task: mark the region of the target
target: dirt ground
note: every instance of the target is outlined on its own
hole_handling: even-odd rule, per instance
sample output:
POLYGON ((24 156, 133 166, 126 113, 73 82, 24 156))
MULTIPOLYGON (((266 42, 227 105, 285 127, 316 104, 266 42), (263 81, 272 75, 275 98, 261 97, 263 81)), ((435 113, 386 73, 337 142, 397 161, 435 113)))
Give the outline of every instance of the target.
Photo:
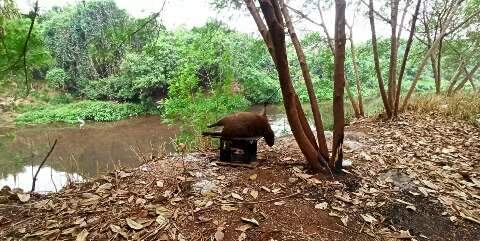
POLYGON ((289 137, 279 139, 273 149, 261 144, 256 167, 225 166, 218 163, 215 151, 158 157, 136 169, 117 171, 88 182, 70 185, 60 192, 44 196, 36 194, 24 194, 5 188, 0 192, 0 240, 254 240, 467 240, 478 241, 480 236, 480 128, 432 114, 419 116, 405 114, 398 120, 385 122, 371 119, 358 121, 347 127, 345 143, 345 159, 353 163, 343 174, 332 176, 327 173, 311 174, 293 139, 289 137))

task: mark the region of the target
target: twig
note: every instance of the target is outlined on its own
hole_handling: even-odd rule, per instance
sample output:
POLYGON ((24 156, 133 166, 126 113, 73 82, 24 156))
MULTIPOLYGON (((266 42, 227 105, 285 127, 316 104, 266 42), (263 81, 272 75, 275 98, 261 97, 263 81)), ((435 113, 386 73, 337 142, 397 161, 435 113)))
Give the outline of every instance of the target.
POLYGON ((37 182, 37 177, 41 168, 42 168, 45 163, 53 151, 57 143, 58 139, 55 139, 55 140, 49 151, 41 163, 36 172, 36 173, 33 178, 32 188, 30 192, 34 192, 35 188, 36 180, 37 182))

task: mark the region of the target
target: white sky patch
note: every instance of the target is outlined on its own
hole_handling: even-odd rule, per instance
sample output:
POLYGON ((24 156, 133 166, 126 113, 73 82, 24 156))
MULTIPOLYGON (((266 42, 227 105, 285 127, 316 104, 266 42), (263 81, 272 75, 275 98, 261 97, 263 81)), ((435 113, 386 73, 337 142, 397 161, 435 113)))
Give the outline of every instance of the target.
MULTIPOLYGON (((168 0, 160 18, 167 28, 172 29, 182 26, 188 28, 204 25, 209 19, 218 19, 237 31, 258 35, 256 26, 252 18, 245 9, 218 12, 209 5, 210 0, 168 0)), ((131 15, 137 17, 144 17, 160 10, 163 4, 163 0, 114 0, 120 8, 124 9, 131 15)), ((368 18, 364 14, 366 7, 361 5, 362 11, 354 13, 354 8, 349 6, 346 11, 346 20, 351 23, 355 14, 354 35, 354 42, 364 42, 371 38, 370 24, 368 18)), ((39 0, 39 4, 42 12, 56 6, 62 7, 67 5, 82 2, 79 0, 39 0)), ((297 32, 301 35, 310 31, 319 31, 323 34, 322 30, 317 26, 310 23, 306 20, 294 22, 297 32)), ((334 28, 335 12, 333 7, 326 11, 324 17, 331 36, 332 38, 334 34, 334 28)), ((384 37, 389 35, 389 26, 385 23, 376 19, 377 37, 384 37)), ((17 4, 22 11, 26 12, 33 8, 34 0, 16 0, 17 4)), ((288 3, 300 10, 302 1, 294 0, 288 3)), ((308 16, 320 23, 318 13, 312 11, 308 16)), ((295 13, 290 11, 291 18, 296 19, 295 13)), ((403 37, 407 34, 404 30, 403 37)))

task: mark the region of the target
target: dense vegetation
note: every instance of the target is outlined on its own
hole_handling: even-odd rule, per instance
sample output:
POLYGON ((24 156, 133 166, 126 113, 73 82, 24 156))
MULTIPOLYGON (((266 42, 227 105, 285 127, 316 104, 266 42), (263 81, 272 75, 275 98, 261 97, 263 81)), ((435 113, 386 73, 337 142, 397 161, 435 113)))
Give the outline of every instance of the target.
MULTIPOLYGON (((275 66, 261 38, 237 32, 218 21, 211 21, 203 26, 191 29, 167 29, 157 21, 158 13, 142 19, 136 19, 117 7, 114 1, 91 0, 62 8, 55 8, 37 17, 32 33, 27 37, 29 27, 35 13, 23 16, 19 15, 11 1, 7 1, 2 11, 10 14, 3 14, 0 22, 2 43, 0 47, 0 86, 14 86, 16 96, 24 96, 28 88, 33 87, 33 93, 45 91, 61 97, 50 97, 48 101, 21 108, 24 113, 17 119, 19 123, 45 123, 54 121, 75 122, 78 118, 100 121, 109 121, 149 112, 159 112, 169 120, 185 120, 187 129, 197 132, 205 127, 206 123, 226 113, 247 108, 249 105, 267 102, 278 103, 281 99, 275 66), (28 39, 28 49, 25 53, 27 70, 20 60, 24 51, 24 44, 28 39), (68 95, 69 101, 54 102, 68 95)), ((332 99, 333 56, 320 32, 310 32, 301 39, 310 68, 316 95, 322 100, 332 99)), ((363 95, 373 97, 378 96, 378 88, 372 56, 372 42, 368 41, 363 43, 356 43, 355 51, 363 95)), ((468 48, 468 43, 457 44, 458 38, 444 42, 445 62, 443 67, 447 76, 453 75, 456 68, 455 62, 462 57, 454 47, 468 48)), ((423 42, 415 40, 406 66, 405 77, 407 84, 414 77, 417 66, 427 48, 423 42)), ((304 103, 308 101, 307 93, 293 47, 288 45, 288 57, 292 60, 291 75, 300 98, 304 103)), ((387 75, 391 39, 378 39, 378 48, 382 74, 387 75)), ((430 91, 435 90, 434 77, 429 70, 422 73, 422 80, 417 86, 417 90, 430 91)), ((356 91, 351 51, 347 50, 346 63, 346 72, 351 90, 356 91)), ((399 53, 403 53, 406 43, 401 38, 399 53)))

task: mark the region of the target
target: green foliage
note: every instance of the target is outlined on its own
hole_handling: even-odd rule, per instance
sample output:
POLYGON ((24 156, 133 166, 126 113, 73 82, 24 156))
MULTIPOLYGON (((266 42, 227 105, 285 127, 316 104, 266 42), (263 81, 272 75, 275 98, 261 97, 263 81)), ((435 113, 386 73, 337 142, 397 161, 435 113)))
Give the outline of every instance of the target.
POLYGON ((147 28, 133 37, 129 37, 142 23, 131 18, 125 11, 118 8, 113 0, 108 0, 102 1, 98 0, 79 3, 72 6, 68 6, 63 9, 53 9, 44 17, 43 28, 44 36, 48 47, 55 58, 58 66, 64 69, 70 78, 69 88, 74 88, 80 86, 82 81, 94 80, 100 78, 107 78, 117 73, 126 51, 130 48, 134 49, 143 47, 145 40, 140 38, 149 36, 148 32, 152 33, 151 29, 147 28))
MULTIPOLYGON (((14 18, 5 21, 4 26, 0 28, 0 83, 16 81, 16 86, 25 88, 23 59, 24 47, 31 21, 29 18, 14 18)), ((28 50, 26 53, 26 58, 28 78, 32 80, 32 72, 46 68, 51 62, 51 58, 47 49, 46 49, 38 27, 34 27, 28 42, 28 50)))
POLYGON ((182 131, 177 142, 188 144, 190 147, 199 144, 200 133, 205 130, 207 126, 217 120, 221 117, 234 111, 244 110, 251 104, 241 96, 228 94, 215 93, 210 96, 204 96, 202 93, 187 99, 177 98, 169 98, 163 103, 162 108, 164 110, 163 114, 168 120, 173 121, 180 120, 182 124, 182 131))
POLYGON ((60 68, 53 68, 49 70, 48 70, 46 75, 46 79, 49 87, 51 88, 58 89, 64 89, 66 85, 67 80, 67 76, 64 70, 60 68))
POLYGON ((18 124, 42 124, 54 122, 79 123, 78 118, 83 120, 104 121, 114 121, 124 119, 126 118, 143 114, 148 111, 142 105, 129 103, 119 103, 96 101, 82 101, 74 103, 67 104, 32 106, 23 107, 25 112, 21 114, 15 119, 18 124))

